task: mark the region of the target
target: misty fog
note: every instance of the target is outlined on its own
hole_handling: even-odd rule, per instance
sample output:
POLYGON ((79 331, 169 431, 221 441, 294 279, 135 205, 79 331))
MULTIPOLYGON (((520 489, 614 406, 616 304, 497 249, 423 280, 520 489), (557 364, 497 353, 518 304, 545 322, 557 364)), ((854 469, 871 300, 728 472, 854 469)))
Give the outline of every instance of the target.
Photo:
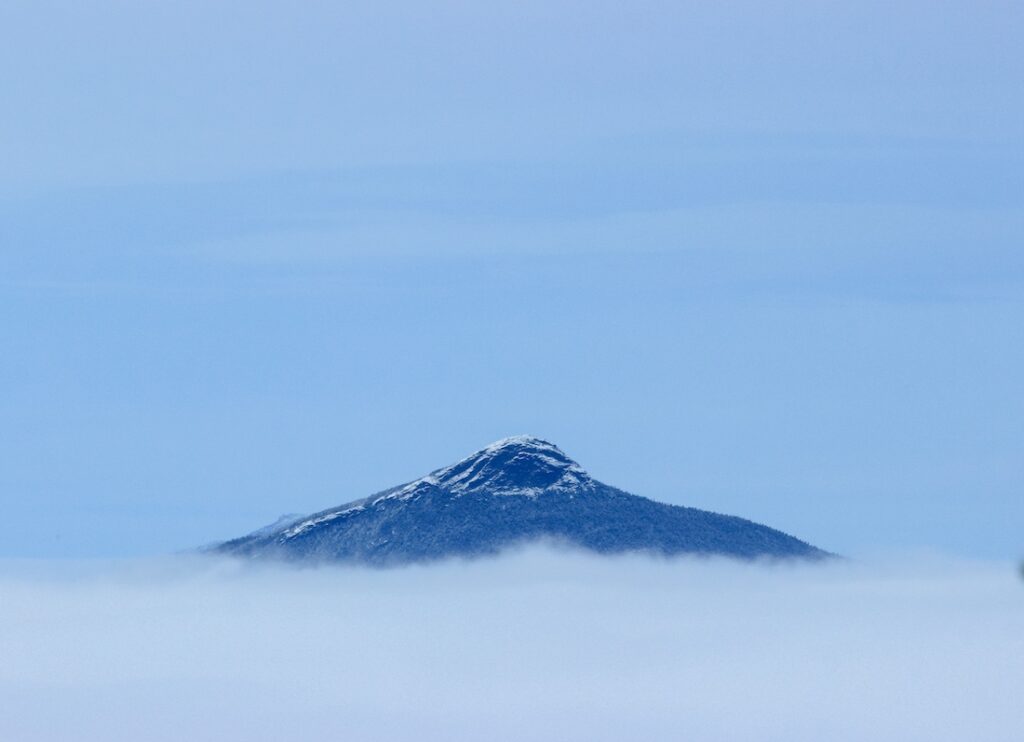
POLYGON ((336 567, 305 569, 195 557, 108 563, 0 562, 0 738, 8 740, 238 740, 313 739, 358 740, 529 739, 574 740, 672 739, 737 740, 1012 740, 1024 729, 1024 584, 1012 565, 957 561, 934 557, 811 565, 776 565, 694 560, 606 559, 535 548, 498 559, 388 570, 336 567))

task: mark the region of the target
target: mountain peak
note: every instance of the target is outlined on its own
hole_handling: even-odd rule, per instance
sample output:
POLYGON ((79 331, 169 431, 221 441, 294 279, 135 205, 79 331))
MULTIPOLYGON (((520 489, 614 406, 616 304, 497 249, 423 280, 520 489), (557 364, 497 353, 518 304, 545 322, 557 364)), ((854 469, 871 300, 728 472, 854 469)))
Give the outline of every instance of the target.
POLYGON ((549 489, 576 489, 592 481, 582 467, 551 442, 530 435, 520 435, 497 441, 454 464, 431 473, 426 479, 432 484, 455 494, 465 494, 480 491, 488 491, 495 494, 519 494, 534 495, 549 489))
POLYGON ((826 558, 826 553, 784 533, 740 518, 652 501, 595 481, 556 445, 540 438, 522 435, 496 441, 460 461, 409 483, 294 521, 289 517, 272 527, 219 545, 217 551, 239 555, 338 560, 377 564, 402 563, 446 557, 494 554, 509 546, 538 539, 555 539, 601 553, 647 552, 665 554, 720 554, 747 558, 784 557, 826 558))
POLYGON ((484 447, 481 451, 502 448, 512 447, 535 448, 553 449, 558 450, 558 447, 554 444, 536 436, 524 434, 507 437, 494 442, 484 447))

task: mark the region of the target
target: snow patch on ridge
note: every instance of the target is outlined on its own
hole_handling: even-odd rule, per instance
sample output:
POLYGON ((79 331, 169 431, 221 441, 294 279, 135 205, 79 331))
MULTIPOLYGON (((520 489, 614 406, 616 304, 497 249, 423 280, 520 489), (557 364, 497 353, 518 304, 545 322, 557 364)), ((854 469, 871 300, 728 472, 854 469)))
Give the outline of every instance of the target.
POLYGON ((532 436, 520 435, 500 440, 451 465, 435 471, 406 485, 388 496, 408 500, 422 485, 431 485, 457 496, 485 490, 490 494, 535 497, 549 490, 562 491, 584 487, 593 481, 579 464, 568 457, 554 444, 532 436))
POLYGON ((357 504, 353 504, 342 509, 328 512, 303 521, 290 527, 283 531, 282 537, 288 539, 299 535, 317 526, 334 520, 348 514, 366 509, 365 501, 361 501, 357 504))
POLYGON ((291 539, 313 528, 388 500, 409 501, 434 488, 456 497, 480 493, 497 496, 516 496, 536 498, 547 492, 573 492, 590 488, 594 482, 584 469, 552 443, 533 436, 519 435, 497 441, 459 461, 378 496, 357 501, 341 508, 317 514, 297 523, 293 522, 280 533, 282 538, 291 539))

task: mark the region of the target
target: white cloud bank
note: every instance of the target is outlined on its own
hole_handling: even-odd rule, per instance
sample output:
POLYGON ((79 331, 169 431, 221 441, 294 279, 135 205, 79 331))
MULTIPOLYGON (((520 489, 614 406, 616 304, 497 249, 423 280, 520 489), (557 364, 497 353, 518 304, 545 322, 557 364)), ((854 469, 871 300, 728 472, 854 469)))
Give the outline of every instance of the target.
POLYGON ((1019 740, 1024 726, 1024 586, 1012 566, 930 560, 900 567, 856 563, 796 567, 684 561, 608 560, 533 550, 496 561, 383 571, 341 568, 301 570, 192 559, 100 566, 0 563, 0 740, 190 740, 561 740, 1019 740))

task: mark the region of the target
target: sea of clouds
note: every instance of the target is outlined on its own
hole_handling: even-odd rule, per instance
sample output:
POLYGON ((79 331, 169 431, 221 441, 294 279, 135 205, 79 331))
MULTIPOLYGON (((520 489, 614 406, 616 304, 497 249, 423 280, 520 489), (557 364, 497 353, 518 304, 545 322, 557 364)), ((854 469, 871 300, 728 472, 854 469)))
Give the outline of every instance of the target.
POLYGON ((303 569, 192 556, 116 563, 0 562, 0 740, 190 740, 559 740, 1021 740, 1024 736, 1024 583, 1013 565, 924 557, 802 565, 746 564, 726 561, 601 558, 532 548, 500 559, 385 570, 342 567, 303 569))

